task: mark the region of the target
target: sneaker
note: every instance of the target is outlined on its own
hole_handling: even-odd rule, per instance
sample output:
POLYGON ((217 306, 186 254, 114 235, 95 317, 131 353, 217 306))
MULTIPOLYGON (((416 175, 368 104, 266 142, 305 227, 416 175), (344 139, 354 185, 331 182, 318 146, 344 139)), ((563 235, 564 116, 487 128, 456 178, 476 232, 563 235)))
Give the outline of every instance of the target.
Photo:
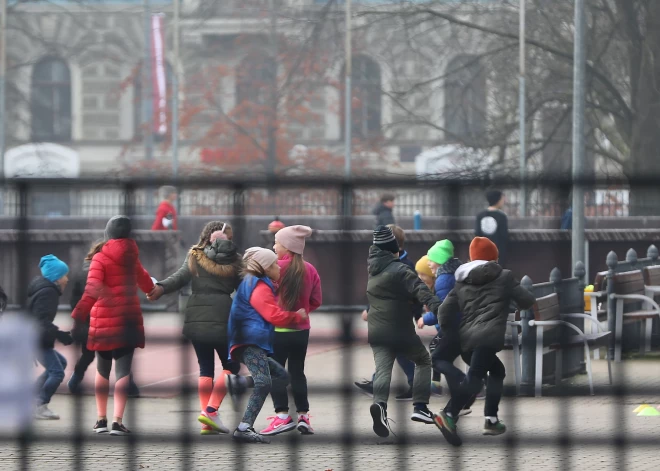
POLYGON ((413 412, 411 416, 411 420, 417 422, 428 424, 434 424, 434 414, 429 411, 427 407, 422 408, 418 407, 415 407, 413 412))
POLYGON ((225 374, 225 384, 229 395, 232 401, 233 410, 237 412, 239 411, 240 402, 240 398, 244 391, 244 389, 240 384, 239 380, 239 376, 231 374, 225 374))
POLYGON ((35 412, 35 419, 40 420, 59 420, 60 416, 49 409, 47 404, 43 404, 38 406, 35 412))
POLYGON ((375 403, 370 406, 370 411, 373 421, 373 429, 376 434, 380 437, 384 438, 389 436, 390 430, 386 409, 379 403, 375 403))
POLYGON ((472 412, 471 408, 465 408, 461 410, 458 415, 459 415, 459 417, 468 415, 472 413, 472 412))
POLYGON ((289 431, 290 431, 296 428, 296 424, 289 415, 286 419, 281 419, 277 416, 267 417, 267 420, 272 420, 269 426, 261 431, 260 434, 266 436, 275 435, 289 431))
POLYGON ((113 421, 111 430, 110 435, 120 436, 124 436, 129 434, 132 432, 125 427, 123 423, 121 424, 118 423, 113 421))
POLYGON ((237 429, 233 432, 232 438, 237 441, 245 443, 267 444, 271 443, 269 438, 259 434, 251 427, 244 431, 241 431, 237 429))
POLYGON ((461 446, 462 442, 457 432, 456 425, 454 419, 446 414, 443 410, 439 414, 435 415, 434 419, 435 425, 439 428, 447 442, 454 446, 461 446))
POLYGON ((400 395, 396 396, 395 400, 400 401, 412 401, 413 397, 413 390, 411 386, 406 392, 400 395))
POLYGON ((203 424, 201 430, 200 435, 206 436, 207 435, 219 435, 219 432, 215 430, 211 427, 207 425, 203 424))
POLYGON ((231 433, 230 431, 223 423, 218 412, 210 413, 206 411, 202 411, 198 418, 199 422, 209 427, 215 431, 225 434, 231 433))
POLYGON ((103 433, 107 433, 108 431, 108 426, 107 419, 102 419, 104 420, 98 420, 93 428, 93 431, 98 434, 103 433))
POLYGON ((301 434, 306 435, 314 435, 314 430, 311 425, 310 420, 310 415, 299 415, 297 429, 301 434))
POLYGON ((365 394, 370 397, 373 397, 373 382, 368 380, 364 380, 361 382, 355 382, 354 384, 359 390, 365 394))
POLYGON ((499 420, 494 424, 488 419, 486 419, 484 424, 483 435, 500 435, 506 432, 506 427, 504 423, 499 420))
POLYGON ((68 388, 71 394, 79 394, 81 391, 81 384, 83 377, 79 375, 78 375, 74 372, 71 377, 67 383, 68 388))
POLYGON ((431 386, 431 395, 435 396, 440 397, 443 395, 443 388, 440 381, 432 381, 431 386))

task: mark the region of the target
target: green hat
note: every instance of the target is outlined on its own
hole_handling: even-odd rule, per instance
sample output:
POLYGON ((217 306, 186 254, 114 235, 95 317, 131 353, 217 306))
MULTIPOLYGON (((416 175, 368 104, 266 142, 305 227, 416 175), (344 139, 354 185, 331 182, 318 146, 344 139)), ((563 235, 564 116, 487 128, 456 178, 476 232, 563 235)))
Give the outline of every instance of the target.
POLYGON ((451 241, 446 239, 437 242, 427 253, 429 260, 440 265, 444 264, 454 256, 454 247, 451 241))

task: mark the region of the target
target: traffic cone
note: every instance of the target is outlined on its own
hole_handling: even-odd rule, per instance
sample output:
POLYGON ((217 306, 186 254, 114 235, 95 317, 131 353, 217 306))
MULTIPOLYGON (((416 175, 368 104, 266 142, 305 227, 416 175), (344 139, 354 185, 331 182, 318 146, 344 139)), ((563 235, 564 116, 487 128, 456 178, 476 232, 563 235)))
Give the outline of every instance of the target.
POLYGON ((633 413, 637 414, 641 412, 643 410, 649 407, 651 407, 647 404, 643 404, 637 407, 637 408, 633 410, 633 413))
POLYGON ((648 407, 644 409, 636 416, 642 417, 645 417, 660 416, 660 411, 653 407, 648 407))

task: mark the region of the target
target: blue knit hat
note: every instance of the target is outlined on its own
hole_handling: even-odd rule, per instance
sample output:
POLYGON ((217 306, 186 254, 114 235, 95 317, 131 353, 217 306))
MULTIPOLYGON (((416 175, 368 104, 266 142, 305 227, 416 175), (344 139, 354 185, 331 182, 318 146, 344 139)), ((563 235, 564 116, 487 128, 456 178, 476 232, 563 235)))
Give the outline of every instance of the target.
POLYGON ((50 254, 41 258, 39 266, 43 277, 52 282, 54 282, 64 277, 69 272, 69 268, 66 263, 65 263, 52 254, 50 254))

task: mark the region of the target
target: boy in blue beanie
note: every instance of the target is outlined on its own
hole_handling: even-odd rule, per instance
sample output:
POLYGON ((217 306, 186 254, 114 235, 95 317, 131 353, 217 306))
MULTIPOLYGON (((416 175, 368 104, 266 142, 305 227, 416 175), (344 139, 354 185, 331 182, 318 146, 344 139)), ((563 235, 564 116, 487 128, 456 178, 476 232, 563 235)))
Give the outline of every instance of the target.
POLYGON ((48 408, 49 401, 65 377, 64 373, 67 363, 64 356, 54 350, 55 339, 65 345, 73 344, 73 339, 70 333, 62 331, 53 324, 56 315, 60 297, 68 282, 68 265, 53 255, 42 256, 39 266, 41 271, 41 276, 36 277, 28 286, 29 309, 41 328, 41 349, 38 361, 47 370, 37 379, 37 387, 39 400, 35 418, 43 420, 58 420, 59 416, 48 408))

